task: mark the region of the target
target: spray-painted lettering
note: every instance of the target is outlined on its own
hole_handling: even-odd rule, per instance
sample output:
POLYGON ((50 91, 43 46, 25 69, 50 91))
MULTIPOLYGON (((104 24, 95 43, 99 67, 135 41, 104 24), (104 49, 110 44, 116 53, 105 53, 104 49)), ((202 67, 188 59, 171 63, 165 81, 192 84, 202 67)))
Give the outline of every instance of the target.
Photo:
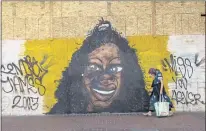
MULTIPOLYGON (((26 94, 30 95, 34 94, 38 94, 41 96, 45 95, 46 89, 44 85, 43 85, 42 81, 44 77, 48 72, 48 70, 44 69, 41 65, 45 62, 39 62, 33 57, 27 56, 18 61, 18 66, 14 63, 10 63, 6 65, 1 65, 1 70, 2 76, 1 80, 2 84, 2 91, 6 93, 12 93, 26 95, 26 94)), ((18 107, 21 108, 35 110, 38 108, 38 100, 39 98, 30 97, 26 97, 18 95, 14 97, 13 102, 12 108, 18 107)))
POLYGON ((192 76, 194 71, 191 61, 187 58, 173 56, 171 53, 170 58, 170 60, 166 59, 162 60, 163 69, 164 67, 165 71, 169 70, 166 68, 169 68, 170 72, 174 72, 175 74, 176 75, 172 77, 172 79, 175 84, 175 88, 176 89, 172 90, 172 99, 176 101, 177 104, 183 104, 187 105, 191 104, 194 105, 200 103, 205 104, 205 102, 203 101, 201 101, 201 96, 200 94, 196 94, 192 92, 188 91, 188 87, 189 83, 188 82, 192 76), (178 90, 181 89, 181 91, 178 90))
POLYGON ((29 110, 36 110, 37 109, 39 105, 38 102, 39 98, 37 97, 24 97, 26 96, 23 97, 19 95, 18 95, 14 97, 13 102, 12 108, 16 108, 15 107, 19 108, 23 108, 29 110))

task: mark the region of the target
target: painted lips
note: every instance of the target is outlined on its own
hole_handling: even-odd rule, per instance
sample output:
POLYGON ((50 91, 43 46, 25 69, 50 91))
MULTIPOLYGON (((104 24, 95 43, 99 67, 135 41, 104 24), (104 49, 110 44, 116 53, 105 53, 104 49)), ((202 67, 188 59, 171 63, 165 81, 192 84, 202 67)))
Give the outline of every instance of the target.
POLYGON ((108 100, 115 94, 116 90, 115 86, 112 84, 105 86, 96 85, 92 87, 94 88, 91 88, 92 93, 96 98, 97 100, 102 101, 107 101, 108 100))
POLYGON ((94 89, 94 87, 92 90, 100 94, 105 95, 109 95, 115 92, 115 90, 106 91, 98 89, 94 89))

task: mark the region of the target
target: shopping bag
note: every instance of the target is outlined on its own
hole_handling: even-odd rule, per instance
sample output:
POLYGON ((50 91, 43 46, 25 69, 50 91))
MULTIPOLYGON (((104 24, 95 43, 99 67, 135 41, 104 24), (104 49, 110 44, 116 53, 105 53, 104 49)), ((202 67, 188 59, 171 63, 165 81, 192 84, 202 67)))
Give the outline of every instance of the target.
POLYGON ((154 103, 156 115, 158 117, 164 117, 169 116, 169 102, 166 102, 164 99, 163 95, 160 95, 159 102, 154 103))

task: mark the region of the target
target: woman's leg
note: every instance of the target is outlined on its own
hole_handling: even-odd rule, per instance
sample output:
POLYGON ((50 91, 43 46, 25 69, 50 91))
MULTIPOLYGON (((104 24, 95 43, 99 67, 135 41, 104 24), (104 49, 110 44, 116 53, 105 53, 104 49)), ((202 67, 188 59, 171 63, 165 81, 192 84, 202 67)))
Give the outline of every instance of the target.
POLYGON ((143 113, 143 115, 150 116, 152 116, 152 112, 155 110, 154 103, 157 102, 157 98, 158 98, 156 94, 157 93, 152 92, 151 97, 150 95, 150 100, 149 111, 147 113, 143 113))
POLYGON ((172 110, 172 108, 174 108, 173 104, 169 97, 169 95, 168 97, 166 93, 165 92, 163 98, 164 96, 164 101, 165 99, 168 103, 169 101, 169 116, 172 116, 174 114, 172 110))

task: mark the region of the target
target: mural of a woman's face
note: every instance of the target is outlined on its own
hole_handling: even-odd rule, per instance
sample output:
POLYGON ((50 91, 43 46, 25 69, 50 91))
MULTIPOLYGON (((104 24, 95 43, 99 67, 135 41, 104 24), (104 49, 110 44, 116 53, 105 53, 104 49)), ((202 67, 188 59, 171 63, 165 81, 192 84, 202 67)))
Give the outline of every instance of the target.
POLYGON ((73 113, 116 112, 143 111, 147 110, 149 103, 149 97, 145 89, 145 85, 143 73, 140 66, 138 62, 138 57, 136 54, 136 50, 129 46, 129 41, 125 38, 120 35, 112 26, 110 22, 102 19, 90 32, 89 34, 83 42, 81 47, 73 54, 68 66, 67 66, 65 71, 63 71, 61 81, 55 93, 55 95, 58 101, 50 111, 51 114, 56 113, 73 113))
POLYGON ((123 69, 120 58, 119 50, 117 46, 111 43, 107 43, 105 44, 91 52, 88 57, 89 61, 88 60, 89 63, 84 72, 84 74, 83 79, 85 88, 87 89, 90 95, 90 106, 94 107, 95 108, 104 108, 109 107, 115 98, 119 93, 119 89, 120 89, 122 83, 121 78, 121 73, 123 69))

